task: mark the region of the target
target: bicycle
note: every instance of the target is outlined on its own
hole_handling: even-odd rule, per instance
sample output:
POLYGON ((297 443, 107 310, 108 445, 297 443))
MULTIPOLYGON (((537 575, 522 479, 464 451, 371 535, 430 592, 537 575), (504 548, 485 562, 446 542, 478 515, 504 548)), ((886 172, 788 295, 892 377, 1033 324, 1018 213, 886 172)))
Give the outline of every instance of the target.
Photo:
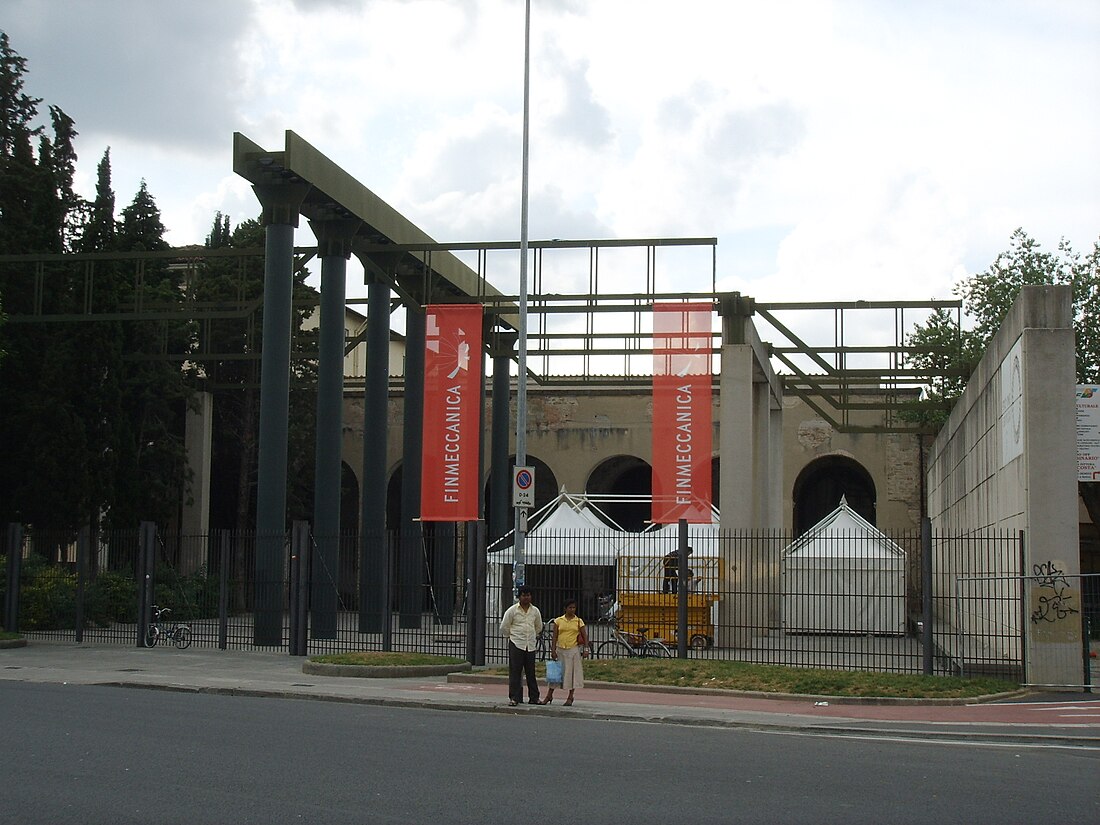
POLYGON ((185 649, 191 645, 191 629, 189 625, 174 622, 169 625, 166 620, 171 608, 160 608, 153 604, 154 617, 145 635, 145 643, 147 647, 154 647, 162 638, 167 643, 175 643, 178 649, 185 649))
POLYGON ((638 628, 637 633, 627 633, 614 626, 611 638, 601 643, 596 650, 596 658, 605 659, 637 657, 646 658, 673 658, 672 651, 659 639, 647 637, 648 627, 638 628))
POLYGON ((542 630, 537 637, 536 660, 544 661, 548 659, 552 645, 553 631, 553 622, 545 622, 542 630))

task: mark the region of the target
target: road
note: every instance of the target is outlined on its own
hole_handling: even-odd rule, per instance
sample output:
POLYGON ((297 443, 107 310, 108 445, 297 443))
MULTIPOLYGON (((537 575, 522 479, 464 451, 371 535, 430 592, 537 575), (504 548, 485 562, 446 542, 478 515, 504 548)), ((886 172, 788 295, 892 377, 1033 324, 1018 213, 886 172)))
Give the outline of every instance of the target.
POLYGON ((516 716, 353 705, 331 702, 201 694, 75 685, 0 682, 0 752, 4 761, 0 823, 421 823, 734 823, 738 822, 863 823, 1100 822, 1100 752, 1096 749, 937 743, 782 734, 742 730, 575 719, 529 713, 516 716))

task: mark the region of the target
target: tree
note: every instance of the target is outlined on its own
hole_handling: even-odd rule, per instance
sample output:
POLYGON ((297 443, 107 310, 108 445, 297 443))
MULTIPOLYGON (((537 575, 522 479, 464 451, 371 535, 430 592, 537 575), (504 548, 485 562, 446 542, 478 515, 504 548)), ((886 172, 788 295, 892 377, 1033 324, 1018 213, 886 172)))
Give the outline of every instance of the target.
MULTIPOLYGON (((190 346, 191 328, 181 320, 147 320, 139 318, 123 326, 123 358, 120 366, 119 391, 120 420, 114 431, 119 453, 115 489, 108 520, 118 526, 131 526, 142 520, 153 520, 163 524, 172 519, 188 483, 184 434, 186 408, 194 390, 187 371, 164 355, 168 352, 186 352, 190 346)), ((155 251, 169 248, 159 210, 143 179, 133 201, 122 210, 115 246, 121 251, 155 251)), ((181 270, 168 266, 167 261, 144 261, 140 283, 130 287, 133 303, 181 309, 184 299, 181 270)))
MULTIPOLYGON (((227 248, 256 251, 256 257, 207 259, 188 288, 191 300, 236 305, 250 311, 246 318, 220 320, 202 328, 196 350, 212 355, 201 360, 203 377, 214 394, 212 525, 248 531, 254 526, 259 414, 259 361, 239 358, 236 354, 258 355, 262 339, 262 320, 264 227, 258 220, 246 220, 230 231, 229 217, 218 212, 206 240, 207 249, 227 248)), ((316 362, 297 358, 292 363, 288 457, 288 518, 310 518, 312 504, 316 362)), ((311 306, 296 307, 292 322, 295 350, 316 351, 315 332, 302 331, 302 324, 316 302, 316 292, 304 283, 309 272, 301 267, 294 272, 294 299, 311 306)))
MULTIPOLYGON (((1076 352, 1076 370, 1078 383, 1100 383, 1100 291, 1100 238, 1095 242, 1090 253, 1083 256, 1075 251, 1066 239, 1061 240, 1055 252, 1047 252, 1020 227, 1011 235, 1009 248, 999 254, 986 270, 972 275, 956 285, 955 291, 963 300, 964 310, 973 325, 963 330, 947 313, 937 312, 926 322, 915 326, 908 343, 925 351, 913 357, 914 364, 929 371, 959 369, 959 379, 930 380, 923 409, 916 410, 911 417, 935 422, 941 426, 947 413, 936 414, 931 402, 938 400, 952 405, 958 398, 987 345, 999 328, 1023 286, 1065 284, 1071 285, 1076 352)), ((1079 493, 1094 524, 1100 527, 1100 482, 1081 482, 1079 493)))

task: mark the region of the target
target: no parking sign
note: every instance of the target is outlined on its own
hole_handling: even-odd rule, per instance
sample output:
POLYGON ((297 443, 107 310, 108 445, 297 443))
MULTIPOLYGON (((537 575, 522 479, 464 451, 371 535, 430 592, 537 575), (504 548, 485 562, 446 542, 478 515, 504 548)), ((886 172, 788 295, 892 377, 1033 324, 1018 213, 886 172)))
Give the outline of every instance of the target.
POLYGON ((520 508, 534 508, 534 468, 515 466, 513 470, 513 507, 520 508))

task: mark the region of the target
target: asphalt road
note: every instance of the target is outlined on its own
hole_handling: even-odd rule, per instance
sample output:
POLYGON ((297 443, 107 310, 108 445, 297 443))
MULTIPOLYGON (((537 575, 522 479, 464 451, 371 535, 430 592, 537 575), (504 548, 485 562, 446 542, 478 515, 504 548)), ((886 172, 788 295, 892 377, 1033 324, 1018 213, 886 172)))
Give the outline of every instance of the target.
POLYGON ((311 701, 0 681, 0 757, 3 761, 0 823, 397 823, 701 823, 720 822, 865 823, 1100 822, 1100 752, 1095 750, 855 739, 521 715, 468 714, 311 701))

